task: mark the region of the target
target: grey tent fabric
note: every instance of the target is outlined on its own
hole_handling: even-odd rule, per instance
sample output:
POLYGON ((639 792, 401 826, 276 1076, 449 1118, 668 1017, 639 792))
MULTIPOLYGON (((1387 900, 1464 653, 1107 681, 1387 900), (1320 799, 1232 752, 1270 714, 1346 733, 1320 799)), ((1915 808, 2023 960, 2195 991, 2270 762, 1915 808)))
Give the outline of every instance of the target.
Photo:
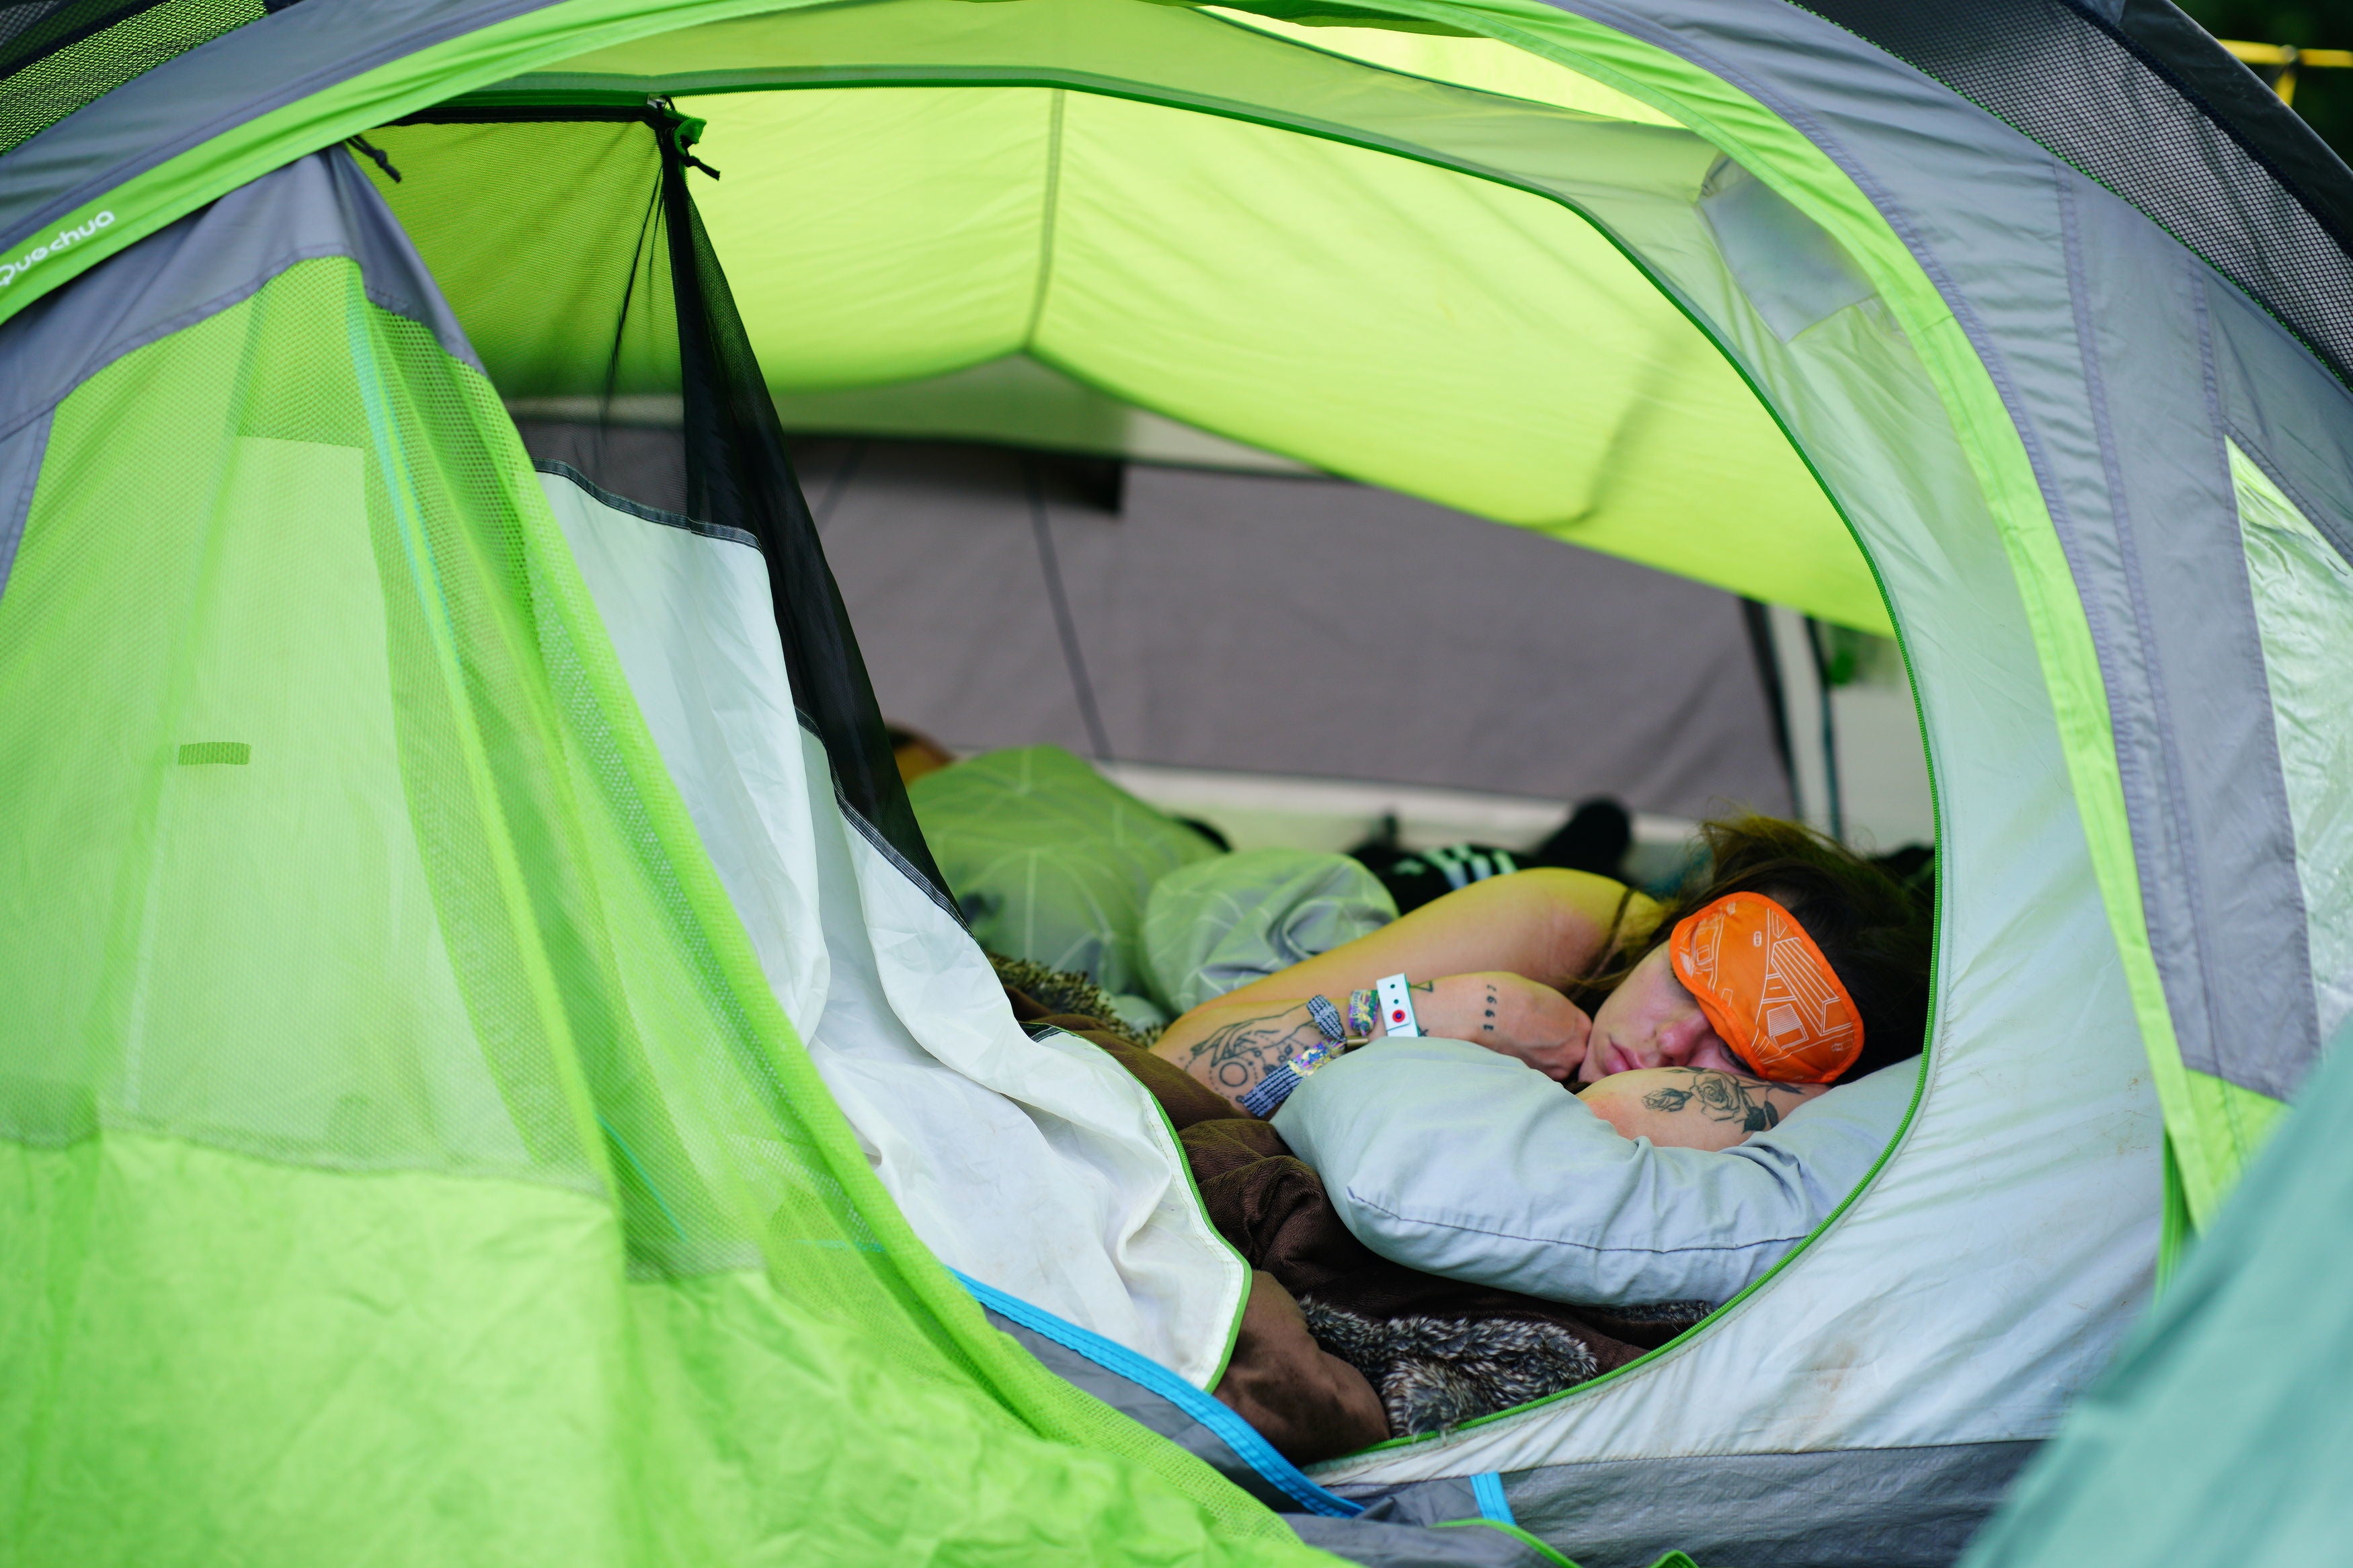
MULTIPOLYGON (((0 437, 0 474, 7 477, 0 481, 0 591, 5 589, 26 526, 47 439, 48 419, 45 416, 28 421, 0 437)), ((0 343, 0 358, 5 358, 5 343, 0 343)))
POLYGON ((359 262, 368 299, 427 328, 449 354, 480 369, 479 361, 407 237, 343 151, 332 148, 274 171, 137 243, 108 262, 103 287, 74 289, 48 296, 0 328, 0 588, 5 588, 33 499, 51 413, 76 387, 122 356, 243 300, 297 262, 334 255, 359 262))
POLYGON ((2353 1256, 2330 1235, 2353 1207, 2353 1152, 2342 1131, 2353 1109, 2353 1030, 2343 1030, 2299 1103, 2101 1382, 2077 1405, 1967 1557, 1968 1568, 2047 1568, 2089 1563, 2121 1568, 2200 1563, 2284 1564, 2341 1562, 2353 1531, 2353 1425, 2345 1415, 2353 1390, 2353 1256))
POLYGON ((2046 388, 2036 411, 2054 449, 2075 473, 2105 472, 2105 486, 2077 485, 2062 521, 2101 651, 2139 845, 2146 919, 2166 975, 2184 1061, 2284 1099, 2317 1046, 2295 854, 2242 556, 2235 538, 2201 521, 2233 511, 2228 468, 2203 402, 2147 396, 2147 386, 2210 385, 2198 261, 2177 247, 2149 245, 2147 222, 2099 190, 2058 177, 2055 191, 2075 303, 2075 332, 2023 384, 2046 388), (2120 309, 2127 300, 2171 298, 2179 308, 2160 319, 2120 309), (2071 380, 2074 407, 2062 407, 2056 388, 2071 380))
POLYGON ((0 350, 13 357, 15 371, 0 386, 0 435, 8 435, 62 399, 104 364, 249 296, 269 279, 302 259, 343 255, 361 263, 370 300, 429 328, 444 351, 479 369, 480 364, 410 242, 344 152, 330 149, 250 183, 139 243, 111 262, 105 289, 76 289, 52 295, 0 327, 0 350))
MULTIPOLYGON (((1523 1526, 1569 1546, 1580 1568, 1646 1568, 1664 1552, 1680 1548, 1700 1563, 1738 1568, 1943 1568, 1957 1559, 2038 1445, 2017 1441, 1774 1454, 1694 1456, 1556 1466, 1505 1476, 1505 1494, 1523 1526)), ((2108 1561, 2090 1552, 2077 1562, 2108 1561)))
POLYGON ((0 252, 97 196, 234 124, 251 120, 403 55, 537 8, 548 0, 392 0, 365 8, 285 5, 162 63, 120 85, 88 110, 72 114, 9 151, 9 180, 0 183, 0 252))
POLYGON ((2353 364, 2353 258, 2345 250, 2353 225, 2353 179, 2323 142, 2249 69, 2222 52, 2168 0, 1820 0, 1812 7, 1921 68, 2116 191, 2252 292, 2346 373, 2353 364))
MULTIPOLYGON (((1799 9, 1727 0, 1678 0, 1667 6, 1568 0, 1567 8, 1685 58, 1747 91, 1805 132, 1871 196, 1944 297, 2010 406, 2078 583, 2103 668, 2155 954, 2184 1061, 2273 1095, 2295 1085, 2317 1050, 2305 926, 2285 805, 2267 739, 2242 718, 2267 708, 2245 594, 2197 590, 2204 569, 2242 578, 2242 566, 2217 566, 2228 485, 2220 442, 2180 430, 2183 377, 2204 377, 2192 296, 2218 276, 2125 202, 1938 83, 1822 17, 1799 9), (2098 331, 2075 316, 2078 279, 2101 299, 2147 298, 2151 308, 2107 312, 2098 331), (2206 715, 2221 726, 2213 745, 2189 743, 2206 715), (2235 998, 2227 1008, 2209 999, 2221 974, 2235 998), (2169 602, 2176 583, 2194 613, 2169 602)), ((2288 352, 2301 352, 2276 323, 2266 323, 2288 352)))
MULTIPOLYGON (((1442 786, 1566 801, 1608 793, 1636 809, 1695 817, 1739 805, 1786 815, 1790 794, 1738 599, 1721 591, 1388 492, 1336 480, 1130 465, 1115 512, 1050 468, 1039 489, 1092 692, 1117 759, 1194 767, 1442 786), (1410 601, 1413 633, 1401 636, 1380 607, 1393 596, 1410 601)), ((966 749, 1038 743, 1092 750, 1041 582, 1041 564, 1020 454, 974 447, 807 439, 797 448, 831 561, 886 714, 966 749)))

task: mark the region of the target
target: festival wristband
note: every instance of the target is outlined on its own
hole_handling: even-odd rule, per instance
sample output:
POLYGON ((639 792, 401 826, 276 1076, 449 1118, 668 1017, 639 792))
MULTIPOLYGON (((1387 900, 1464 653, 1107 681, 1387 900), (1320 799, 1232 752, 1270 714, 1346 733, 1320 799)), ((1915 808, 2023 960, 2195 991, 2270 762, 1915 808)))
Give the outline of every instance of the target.
POLYGON ((1377 1023, 1375 994, 1372 987, 1355 990, 1349 997, 1345 1018, 1347 1032, 1353 1037, 1367 1041, 1373 1037, 1377 1023))
POLYGON ((1401 973, 1382 978, 1377 984, 1378 1016, 1388 1036, 1399 1037, 1419 1037, 1421 1034, 1410 995, 1410 989, 1407 975, 1401 973))

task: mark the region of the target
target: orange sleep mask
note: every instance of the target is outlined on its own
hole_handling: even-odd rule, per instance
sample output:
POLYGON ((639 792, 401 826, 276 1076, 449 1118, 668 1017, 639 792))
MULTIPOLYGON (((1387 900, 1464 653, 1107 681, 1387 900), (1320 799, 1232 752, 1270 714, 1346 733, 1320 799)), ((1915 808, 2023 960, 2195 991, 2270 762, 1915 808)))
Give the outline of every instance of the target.
POLYGON ((1853 1002, 1831 964, 1794 917, 1778 902, 1758 893, 1742 892, 1723 897, 1675 925, 1669 944, 1673 973, 1695 997, 1703 1013, 1733 1053, 1766 1080, 1790 1083, 1829 1083, 1854 1063, 1862 1052, 1864 1032, 1853 1002))

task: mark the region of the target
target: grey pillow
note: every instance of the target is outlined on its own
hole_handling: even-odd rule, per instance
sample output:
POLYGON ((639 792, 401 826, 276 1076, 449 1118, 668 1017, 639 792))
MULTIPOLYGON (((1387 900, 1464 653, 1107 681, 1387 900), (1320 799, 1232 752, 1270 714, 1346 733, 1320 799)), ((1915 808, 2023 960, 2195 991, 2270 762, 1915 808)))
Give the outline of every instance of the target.
POLYGON ((1116 786, 1086 762, 1059 748, 1041 746, 987 752, 916 779, 908 793, 923 834, 976 939, 990 951, 1086 976, 1113 995, 1128 1024, 1147 1026, 1162 1021, 1146 997, 1140 940, 1145 900, 1154 882, 1178 868, 1219 853, 1205 837, 1116 786))
POLYGON ((1463 1042, 1431 1038, 1380 1041, 1314 1073, 1283 1105, 1275 1124, 1294 1151, 1319 1172, 1346 1226, 1375 1253, 1418 1269, 1556 1300, 1602 1304, 1693 1300, 1721 1302, 1755 1281, 1809 1235, 1868 1173, 1900 1126, 1917 1079, 1917 1060, 1889 1067, 1804 1103, 1776 1128, 1722 1152, 1655 1147, 1648 1139, 1626 1140, 1557 1084, 1516 1060, 1463 1042))
POLYGON ((1149 892, 1142 927, 1145 973, 1155 996, 1177 1014, 1381 928, 1398 917, 1390 894, 1363 864, 1341 854, 1265 847, 1200 860, 1164 876, 1149 892))

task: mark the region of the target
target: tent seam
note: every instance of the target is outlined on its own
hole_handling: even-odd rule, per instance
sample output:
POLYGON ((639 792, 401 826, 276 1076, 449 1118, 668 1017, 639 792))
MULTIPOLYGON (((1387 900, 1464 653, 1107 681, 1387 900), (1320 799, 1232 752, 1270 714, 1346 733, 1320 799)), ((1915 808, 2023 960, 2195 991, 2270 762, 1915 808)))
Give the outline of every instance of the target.
POLYGON ((16 429, 16 436, 38 427, 32 437, 19 494, 0 511, 0 596, 4 596, 27 525, 39 475, 47 458, 47 448, 53 426, 55 408, 53 405, 16 429))
MULTIPOLYGON (((2197 333, 2205 409, 2214 434, 2213 451, 2230 502, 2230 515, 2237 529, 2239 550, 2232 553, 2242 574, 2245 574, 2245 526, 2230 459, 2229 425, 2222 405, 2213 341, 2211 303, 2195 268, 2202 259, 2192 250, 2193 264, 2183 268, 2197 333)), ((2286 887, 2299 907, 2294 927, 2303 945, 2303 997, 2309 1007, 2305 1067, 2316 1060, 2323 1045, 2309 943, 2311 910, 2304 905, 2303 868, 2296 849, 2293 811, 2286 799, 2284 782, 2279 803, 2288 842, 2290 873, 2286 887)), ((2270 668, 2263 647, 2260 621, 2253 617, 2253 583, 2242 575, 2251 609, 2250 629, 2254 638, 2253 673, 2270 711, 2271 721, 2255 727, 2273 777, 2284 781, 2285 772, 2277 740, 2277 707, 2270 694, 2270 668)), ((2200 942, 2200 973, 2211 1032, 2219 1038, 2223 1031, 2217 1009, 2215 977, 2206 971, 2205 942, 2200 942)), ((2245 1136, 2238 1121, 2236 1103, 2225 1097, 2238 1163, 2242 1170, 2260 1142, 2245 1136)), ((2222 1051, 2209 1046, 2213 1076, 2255 1092, 2285 1098, 2276 1079, 2259 1089, 2222 1073, 2222 1051)), ((2207 928, 2202 888, 2192 882, 2192 929, 2202 933, 2207 928)), ((2136 557, 2127 583, 2138 604, 2141 580, 2136 557)), ((2144 616, 2143 636, 2154 642, 2154 632, 2144 616)), ((2169 721, 2160 728, 2168 738, 2179 732, 2169 721)), ((2185 802, 2176 808, 2188 817, 2185 802)))
MULTIPOLYGON (((2221 1065, 2221 1020, 2217 1015, 2216 986, 2207 943, 2201 938, 2206 929, 2204 889, 2196 874, 2197 857, 2187 852, 2195 840, 2195 830, 2178 766, 2168 766, 2167 805, 2182 853, 2184 893, 2190 905, 2189 921, 2208 1037, 2206 1055, 2218 1069, 2221 1065)), ((2159 752, 2170 761, 2167 740, 2174 734, 2170 706, 2156 653, 2156 635, 2147 609, 2138 552, 2121 525, 2118 530, 2119 554, 2136 619, 2136 630, 2148 653, 2147 677, 2151 702, 2157 712, 2159 752)), ((2234 521, 2237 513, 2235 484, 2231 486, 2227 446, 2221 435, 2222 421, 2210 315, 2204 294, 2185 268, 2199 353, 2202 399, 2215 436, 2211 452, 2231 490, 2234 521)), ((2252 1152, 2234 1124, 2232 1135, 2238 1164, 2242 1166, 2252 1152)), ((2268 697, 2268 678, 2258 645, 2256 674, 2268 697)), ((2274 746, 2272 763, 2274 774, 2280 766, 2274 746)), ((2307 920, 2298 921, 2299 930, 2308 927, 2307 920)))
POLYGON ((1024 353, 1034 348, 1051 287, 1057 235, 1066 90, 1059 87, 1050 89, 1050 110, 1039 225, 1038 270, 1029 313, 1020 339, 1024 353))
MULTIPOLYGON (((2160 710, 2166 706, 2158 675, 2147 668, 2151 640, 2138 580, 2137 561, 2123 515, 2126 507, 2121 473, 2111 448, 2111 430, 2105 394, 2082 301, 2088 281, 2084 273, 2079 210, 2061 161, 2052 156, 2047 165, 2052 168, 2080 361, 2109 496, 2116 554, 2126 581, 2150 701, 2160 710)), ((2156 779, 2136 748, 2123 744, 2118 735, 2115 746, 2119 788, 2129 798, 2137 794, 2159 810, 2178 842, 2183 829, 2177 771, 2167 767, 2165 779, 2156 779)), ((2107 634, 2107 612, 2094 595, 2078 594, 2105 686, 2117 686, 2113 668, 2116 653, 2107 634)), ((2082 576, 2081 541, 2072 529, 2062 527, 2055 508, 2052 521, 2072 574, 2082 576)), ((2167 868, 2151 854, 2139 868, 2144 930, 2148 925, 2147 889, 2167 868)), ((2178 1031, 2170 1043, 2175 1064, 2188 1068, 2178 1031)), ((2201 950, 2197 967, 2201 992, 2211 994, 2201 950)), ((2196 1156, 2201 1177, 2211 1182, 2201 1149, 2196 1156)), ((2181 855, 2176 868, 2188 880, 2189 856, 2181 855)), ((2145 858, 2136 833, 2134 849, 2137 863, 2145 858)), ((2110 717, 2112 737, 2117 730, 2112 700, 2110 717)), ((2213 1021, 2209 1006, 2205 1018, 2211 1036, 2213 1021)), ((2158 1073, 2160 1080, 2171 1080, 2171 1073, 2158 1073)))
MULTIPOLYGON (((0 1144, 44 1156, 62 1155, 119 1139, 149 1141, 193 1150, 226 1160, 248 1162, 278 1170, 326 1174, 360 1180, 416 1177, 459 1184, 510 1184, 569 1195, 608 1212, 617 1212, 613 1190, 598 1183, 592 1173, 584 1178, 567 1176, 554 1170, 540 1173, 512 1167, 430 1165, 405 1161, 364 1163, 278 1156, 251 1143, 131 1119, 100 1118, 90 1131, 51 1141, 0 1130, 0 1144)), ((744 1272, 759 1265, 712 1271, 744 1272)))
POLYGON ((2285 470, 2257 446, 2240 424, 2225 416, 2220 421, 2226 438, 2298 508, 2305 520, 2325 539, 2349 567, 2353 567, 2353 540, 2345 536, 2342 526, 2329 509, 2313 504, 2307 492, 2287 477, 2285 470))
POLYGON ((397 300, 365 283, 365 268, 355 246, 332 245, 296 248, 263 264, 267 270, 240 284, 97 351, 86 369, 37 408, 0 429, 0 439, 7 439, 38 420, 52 416, 58 407, 91 380, 132 353, 245 302, 295 267, 315 260, 347 259, 363 272, 364 290, 371 304, 430 329, 431 325, 410 302, 397 300))
POLYGON ((763 553, 756 537, 744 530, 698 520, 682 513, 661 510, 612 492, 596 484, 571 464, 556 459, 534 459, 533 467, 542 475, 555 478, 577 487, 605 507, 655 524, 745 547, 763 553))

